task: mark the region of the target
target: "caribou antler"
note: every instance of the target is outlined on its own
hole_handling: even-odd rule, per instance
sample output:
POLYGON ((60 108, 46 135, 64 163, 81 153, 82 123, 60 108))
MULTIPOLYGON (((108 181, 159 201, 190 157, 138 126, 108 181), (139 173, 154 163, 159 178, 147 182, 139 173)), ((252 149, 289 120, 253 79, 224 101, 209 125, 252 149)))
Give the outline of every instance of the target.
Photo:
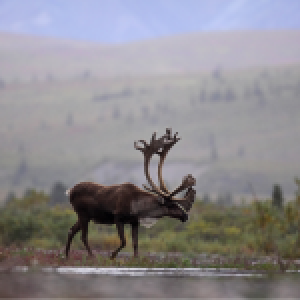
POLYGON ((163 191, 169 194, 170 194, 162 178, 162 166, 168 152, 180 139, 178 136, 177 138, 178 132, 175 133, 173 139, 171 136, 171 129, 169 128, 166 129, 166 134, 171 142, 166 145, 162 150, 162 151, 158 153, 160 157, 160 162, 158 166, 158 176, 160 187, 163 191))
MULTIPOLYGON (((162 167, 164 163, 164 161, 168 152, 173 146, 176 143, 181 139, 177 137, 177 131, 171 139, 170 137, 171 142, 166 145, 162 150, 162 151, 158 153, 160 157, 160 161, 158 167, 158 177, 160 185, 160 188, 171 197, 186 189, 187 188, 194 186, 196 183, 196 179, 190 174, 186 175, 183 179, 181 185, 177 187, 174 191, 170 192, 167 188, 163 180, 162 175, 162 167)), ((171 129, 166 129, 166 135, 170 136, 171 137, 171 129)), ((175 199, 178 200, 180 199, 175 199)))
MULTIPOLYGON (((156 140, 156 132, 154 132, 151 139, 148 145, 145 140, 139 140, 138 142, 142 143, 145 147, 139 147, 136 141, 134 144, 135 149, 142 151, 144 155, 144 168, 146 177, 151 187, 151 188, 144 185, 144 188, 151 192, 153 192, 165 198, 171 199, 175 195, 187 188, 195 185, 196 181, 194 177, 190 174, 184 177, 181 185, 176 188, 172 193, 167 188, 162 178, 162 167, 167 154, 171 147, 181 139, 177 137, 178 133, 176 132, 172 138, 170 127, 166 129, 166 134, 160 138, 156 140), (160 188, 156 186, 150 177, 149 170, 149 166, 151 158, 154 154, 158 154, 160 156, 160 160, 158 168, 158 176, 160 188)), ((179 198, 174 200, 180 200, 179 198)))
POLYGON ((164 148, 166 142, 164 137, 159 138, 161 139, 156 139, 156 132, 154 132, 151 139, 149 144, 144 140, 140 140, 137 142, 134 142, 134 145, 135 149, 140 150, 144 155, 144 169, 146 178, 152 189, 146 188, 147 189, 151 191, 156 193, 165 198, 169 196, 168 194, 158 188, 152 180, 149 173, 149 167, 150 161, 153 155, 161 152, 159 150, 164 148), (143 143, 144 147, 142 147, 138 146, 138 142, 143 143))

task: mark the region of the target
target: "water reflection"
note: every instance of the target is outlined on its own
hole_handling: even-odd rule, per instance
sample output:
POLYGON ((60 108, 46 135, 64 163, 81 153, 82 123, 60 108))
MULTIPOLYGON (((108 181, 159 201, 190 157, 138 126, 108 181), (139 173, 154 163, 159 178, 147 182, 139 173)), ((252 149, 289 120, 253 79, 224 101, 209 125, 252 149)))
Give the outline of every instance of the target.
MULTIPOLYGON (((98 275, 125 276, 149 276, 192 277, 257 277, 261 277, 265 274, 261 274, 255 271, 243 270, 232 268, 122 268, 116 268, 112 267, 106 268, 82 267, 60 267, 56 268, 50 267, 46 267, 44 268, 38 269, 45 272, 55 272, 63 274, 80 274, 89 275, 93 274, 98 275)), ((31 270, 26 266, 20 266, 13 269, 16 272, 26 272, 31 270)))
POLYGON ((99 298, 104 297, 131 298, 145 297, 158 298, 172 298, 176 297, 187 298, 195 297, 216 298, 221 297, 230 298, 237 297, 243 299, 254 297, 265 297, 276 298, 281 297, 298 299, 300 294, 299 279, 299 274, 291 274, 257 277, 235 277, 231 276, 214 278, 210 276, 127 276, 123 275, 117 276, 109 276, 105 274, 100 275, 96 274, 78 274, 67 272, 53 272, 53 269, 48 268, 48 272, 35 271, 21 272, 4 272, 0 273, 0 297, 48 297, 95 297, 99 298))

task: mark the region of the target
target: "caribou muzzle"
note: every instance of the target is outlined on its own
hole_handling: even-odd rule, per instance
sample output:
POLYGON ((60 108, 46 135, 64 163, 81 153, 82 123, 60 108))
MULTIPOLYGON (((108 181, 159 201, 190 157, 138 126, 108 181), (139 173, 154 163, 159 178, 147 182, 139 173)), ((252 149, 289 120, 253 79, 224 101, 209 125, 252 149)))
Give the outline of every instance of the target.
POLYGON ((183 215, 181 219, 182 222, 184 223, 184 222, 188 221, 189 217, 190 216, 186 213, 183 213, 183 215))

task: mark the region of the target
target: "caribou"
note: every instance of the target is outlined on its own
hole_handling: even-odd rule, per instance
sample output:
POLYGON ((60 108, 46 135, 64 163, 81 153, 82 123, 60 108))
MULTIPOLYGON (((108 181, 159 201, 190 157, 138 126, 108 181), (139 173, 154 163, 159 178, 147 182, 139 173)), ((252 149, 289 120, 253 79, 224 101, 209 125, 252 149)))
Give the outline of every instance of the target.
POLYGON ((115 224, 120 240, 120 246, 109 256, 113 260, 126 245, 126 241, 124 231, 124 224, 130 224, 134 257, 138 257, 138 233, 139 225, 151 225, 158 219, 164 217, 169 217, 177 219, 183 222, 188 221, 188 213, 195 199, 196 191, 192 188, 196 183, 195 178, 190 174, 184 176, 181 184, 174 191, 169 191, 162 177, 162 168, 168 152, 180 139, 177 132, 172 136, 171 129, 167 128, 165 134, 156 140, 156 132, 154 132, 149 144, 144 139, 134 143, 134 148, 141 151, 144 156, 144 172, 147 180, 150 186, 143 185, 144 190, 131 183, 118 184, 107 186, 92 182, 80 182, 67 191, 71 205, 79 218, 69 231, 65 251, 66 258, 68 258, 71 242, 77 232, 81 231, 81 239, 90 257, 94 257, 88 242, 88 225, 91 220, 99 224, 115 224), (156 153, 159 157, 158 172, 158 177, 159 187, 154 183, 150 176, 149 169, 151 159, 156 153), (185 191, 184 198, 175 198, 176 194, 185 191))

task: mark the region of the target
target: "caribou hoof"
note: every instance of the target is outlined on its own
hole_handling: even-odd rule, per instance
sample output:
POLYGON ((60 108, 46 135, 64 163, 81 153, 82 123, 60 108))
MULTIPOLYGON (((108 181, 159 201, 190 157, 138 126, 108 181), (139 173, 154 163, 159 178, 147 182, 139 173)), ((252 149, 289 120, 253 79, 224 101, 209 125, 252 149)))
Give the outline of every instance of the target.
POLYGON ((116 257, 116 255, 114 253, 110 255, 110 260, 114 260, 116 257))

